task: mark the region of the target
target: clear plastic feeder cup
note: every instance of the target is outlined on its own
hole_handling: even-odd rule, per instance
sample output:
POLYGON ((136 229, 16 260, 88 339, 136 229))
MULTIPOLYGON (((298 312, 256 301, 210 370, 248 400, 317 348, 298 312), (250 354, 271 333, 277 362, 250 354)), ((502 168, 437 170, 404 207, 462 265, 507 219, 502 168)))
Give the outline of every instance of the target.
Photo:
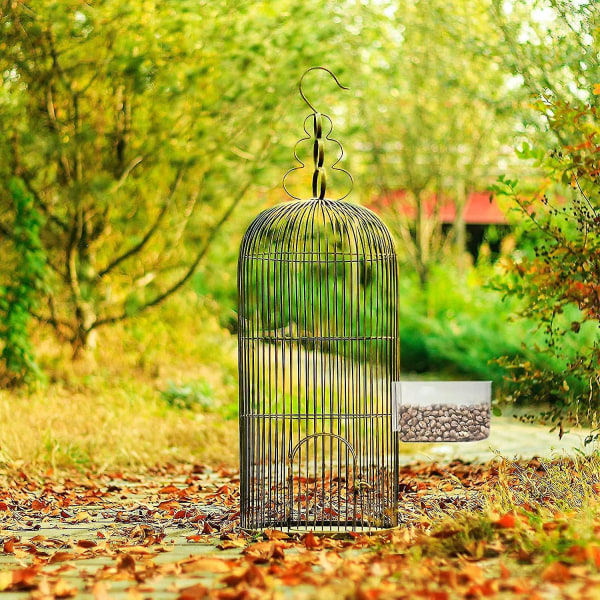
POLYGON ((395 430, 400 433, 400 439, 405 442, 462 442, 484 440, 490 435, 491 381, 462 381, 442 382, 408 381, 394 383, 393 421, 395 430))

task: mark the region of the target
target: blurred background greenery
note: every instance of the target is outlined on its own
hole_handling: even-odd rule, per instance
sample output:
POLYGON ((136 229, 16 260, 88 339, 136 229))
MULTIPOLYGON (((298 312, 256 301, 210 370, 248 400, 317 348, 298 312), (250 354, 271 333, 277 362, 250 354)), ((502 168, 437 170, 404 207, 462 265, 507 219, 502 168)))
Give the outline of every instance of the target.
MULTIPOLYGON (((400 307, 402 373, 493 380, 499 399, 534 404, 556 400, 556 394, 515 395, 514 367, 521 364, 560 375, 576 357, 598 346, 598 326, 592 313, 580 329, 567 331, 560 354, 548 347, 546 321, 532 312, 521 316, 528 299, 511 292, 510 279, 521 260, 535 257, 543 234, 509 194, 496 198, 508 224, 470 227, 464 209, 472 193, 488 193, 502 176, 519 180, 523 195, 543 191, 571 198, 570 181, 551 177, 544 161, 552 149, 579 141, 581 130, 554 119, 550 106, 595 106, 599 71, 600 10, 592 0, 344 0, 334 3, 283 0, 147 1, 0 1, 0 386, 0 459, 104 465, 173 460, 234 460, 236 451, 236 263, 240 237, 259 210, 285 200, 280 178, 294 164, 292 151, 309 110, 297 94, 298 77, 311 65, 328 66, 351 91, 343 93, 324 73, 311 72, 302 88, 312 103, 333 118, 335 133, 347 152, 342 164, 356 182, 350 200, 378 211, 396 236, 401 266, 400 307), (452 221, 444 223, 439 210, 447 202, 456 208, 452 221)), ((559 392, 565 404, 598 390, 582 376, 559 392)), ((580 322, 581 303, 571 302, 561 313, 568 323, 580 322)), ((306 198, 311 174, 292 182, 292 192, 306 198)), ((334 176, 328 187, 343 196, 347 181, 334 176)))

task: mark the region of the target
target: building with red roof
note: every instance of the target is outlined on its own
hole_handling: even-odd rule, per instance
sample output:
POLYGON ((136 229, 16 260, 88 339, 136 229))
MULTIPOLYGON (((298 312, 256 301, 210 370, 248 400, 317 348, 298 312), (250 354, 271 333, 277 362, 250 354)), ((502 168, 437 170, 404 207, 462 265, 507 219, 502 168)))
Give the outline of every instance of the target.
MULTIPOLYGON (((501 239, 511 231, 505 213, 501 208, 491 192, 472 192, 468 196, 462 214, 465 234, 464 238, 466 249, 473 256, 477 258, 481 244, 485 241, 489 245, 491 253, 495 254, 499 252, 501 239), (494 233, 490 236, 490 229, 493 225, 494 233)), ((442 225, 442 229, 447 232, 455 224, 457 217, 457 210, 456 203, 450 199, 440 201, 434 193, 423 201, 424 218, 434 218, 442 225)), ((397 190, 375 200, 371 205, 377 209, 389 209, 399 212, 410 220, 415 220, 417 208, 414 201, 405 190, 397 190)))

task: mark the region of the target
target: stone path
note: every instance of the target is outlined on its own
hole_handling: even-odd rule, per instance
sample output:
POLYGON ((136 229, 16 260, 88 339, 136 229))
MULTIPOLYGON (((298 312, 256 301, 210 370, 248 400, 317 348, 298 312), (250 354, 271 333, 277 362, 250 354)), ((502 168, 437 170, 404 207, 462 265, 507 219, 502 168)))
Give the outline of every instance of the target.
POLYGON ((490 435, 488 439, 476 442, 440 443, 428 445, 415 445, 415 451, 410 450, 411 444, 401 444, 401 458, 403 465, 415 460, 448 461, 459 458, 466 461, 485 462, 494 458, 499 453, 509 458, 519 457, 525 459, 535 456, 549 457, 556 453, 564 453, 573 454, 579 450, 589 453, 598 447, 596 443, 585 446, 584 441, 590 430, 582 429, 574 429, 559 439, 557 432, 549 433, 549 427, 522 423, 510 416, 492 417, 490 435))
MULTIPOLYGON (((60 576, 79 598, 96 598, 100 600, 139 600, 143 598, 176 599, 186 586, 201 584, 211 588, 222 574, 202 569, 202 557, 213 563, 217 557, 221 560, 240 556, 241 550, 238 546, 223 550, 216 549, 221 542, 215 535, 208 538, 205 543, 192 543, 186 538, 198 532, 196 528, 167 528, 162 529, 166 535, 162 543, 164 552, 151 556, 132 554, 136 569, 141 570, 152 564, 180 563, 194 556, 195 567, 188 570, 180 568, 178 573, 164 573, 141 585, 130 577, 119 581, 98 581, 97 573, 114 567, 115 560, 101 556, 57 562, 56 569, 60 576)), ((424 444, 401 444, 401 460, 404 465, 416 461, 447 462, 457 458, 469 461, 482 462, 492 459, 498 452, 509 458, 519 457, 550 456, 554 453, 574 453, 579 449, 589 453, 593 447, 584 448, 584 440, 589 431, 579 430, 566 433, 560 441, 556 434, 550 434, 547 428, 520 423, 516 419, 506 416, 492 418, 491 437, 481 442, 424 444)), ((45 519, 43 523, 27 523, 21 520, 18 525, 7 525, 0 533, 4 541, 15 535, 24 542, 40 536, 56 541, 71 542, 71 548, 81 541, 95 541, 104 536, 117 535, 122 527, 104 511, 86 508, 91 514, 88 523, 60 523, 45 519)), ((3 572, 26 566, 30 561, 26 555, 0 554, 0 579, 3 572)), ((318 590, 289 588, 278 589, 279 598, 318 598, 318 590)), ((144 506, 149 493, 141 491, 127 494, 126 501, 135 506, 144 506)), ((46 598, 23 591, 2 594, 1 598, 20 600, 27 598, 46 598)), ((186 486, 184 478, 171 480, 175 486, 186 486)))

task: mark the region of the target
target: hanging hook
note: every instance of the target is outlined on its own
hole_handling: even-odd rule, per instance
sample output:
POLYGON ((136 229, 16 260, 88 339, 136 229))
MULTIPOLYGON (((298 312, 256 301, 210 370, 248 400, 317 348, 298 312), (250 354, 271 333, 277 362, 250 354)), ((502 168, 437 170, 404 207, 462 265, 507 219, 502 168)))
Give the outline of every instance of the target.
POLYGON ((315 108, 305 96, 302 90, 302 82, 304 78, 310 71, 315 70, 322 70, 330 74, 333 78, 336 83, 340 88, 345 90, 349 90, 350 88, 342 85, 339 81, 334 73, 330 70, 322 66, 314 66, 306 70, 300 79, 299 84, 299 91, 302 98, 308 106, 314 113, 318 112, 315 108))
POLYGON ((344 152, 341 143, 330 136, 333 129, 333 124, 329 116, 318 112, 305 96, 302 90, 302 82, 307 73, 313 70, 322 70, 330 74, 340 88, 346 90, 351 88, 342 85, 333 72, 323 66, 315 66, 306 70, 301 77, 299 83, 299 93, 303 100, 313 112, 304 120, 304 131, 307 136, 299 140, 294 147, 294 156, 300 166, 294 167, 288 170, 283 177, 283 187, 286 193, 295 200, 302 199, 290 193, 286 185, 286 180, 289 174, 306 166, 297 153, 297 148, 299 144, 314 138, 313 151, 313 157, 315 165, 312 182, 312 198, 324 200, 327 187, 326 170, 324 166, 324 140, 336 143, 340 150, 340 154, 331 167, 333 171, 337 171, 346 174, 350 179, 351 185, 347 193, 337 200, 342 200, 350 194, 354 183, 352 176, 349 172, 336 166, 344 156, 344 152), (313 122, 313 136, 309 132, 306 123, 311 118, 313 122), (323 125, 324 118, 329 122, 329 131, 324 134, 323 125))

